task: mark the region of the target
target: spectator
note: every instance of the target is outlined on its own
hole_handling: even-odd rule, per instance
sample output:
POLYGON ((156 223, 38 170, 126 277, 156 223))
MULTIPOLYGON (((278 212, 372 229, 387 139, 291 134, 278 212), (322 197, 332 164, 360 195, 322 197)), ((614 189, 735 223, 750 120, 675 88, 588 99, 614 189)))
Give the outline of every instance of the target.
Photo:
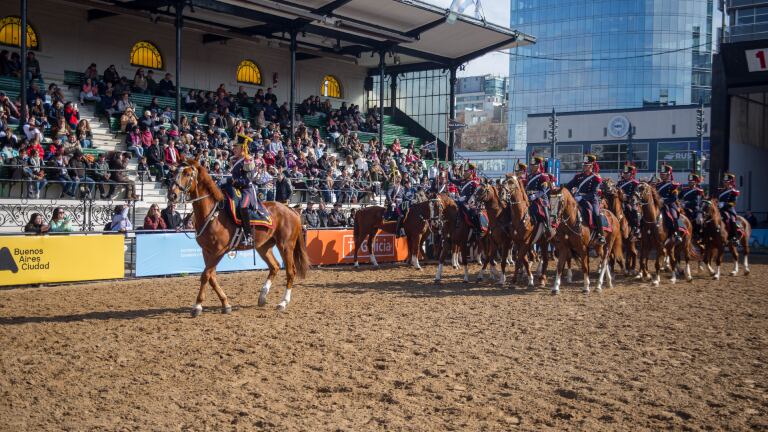
POLYGON ((94 195, 95 181, 87 175, 88 173, 86 160, 81 150, 76 150, 69 161, 69 175, 73 182, 77 185, 85 183, 87 191, 87 196, 90 200, 94 195))
POLYGON ((117 105, 117 112, 121 114, 125 112, 128 108, 134 109, 134 105, 130 99, 128 93, 123 93, 120 100, 117 105))
POLYGON ((176 88, 171 78, 171 73, 166 73, 164 77, 157 85, 157 94, 161 96, 171 97, 176 95, 176 88))
POLYGON ((287 179, 284 172, 280 170, 277 175, 277 179, 275 183, 275 201, 287 204, 291 197, 293 193, 293 187, 289 179, 287 179))
POLYGON ((84 75, 84 80, 91 80, 92 83, 96 83, 98 80, 98 75, 97 66, 95 63, 91 63, 89 67, 85 70, 84 75))
POLYGON ((103 73, 102 79, 104 83, 110 83, 114 86, 118 84, 120 77, 116 70, 115 65, 110 65, 103 73))
POLYGON ((79 96, 80 103, 83 104, 87 101, 96 102, 101 99, 98 95, 98 89, 97 87, 90 78, 86 78, 84 83, 82 86, 79 96))
POLYGON ((342 205, 340 202, 336 202, 333 207, 333 209, 328 216, 328 227, 342 227, 346 225, 346 218, 342 212, 342 205))
POLYGON ((113 186, 110 186, 110 190, 109 194, 105 193, 104 184, 108 184, 110 181, 111 175, 105 153, 99 153, 97 160, 92 166, 90 171, 91 175, 99 189, 101 199, 107 199, 113 190, 113 186))
POLYGON ((180 228, 182 224, 182 219, 180 215, 176 210, 176 203, 169 202, 167 207, 161 212, 161 216, 167 228, 168 229, 175 230, 180 228))
POLYGON ((138 68, 135 74, 131 90, 136 93, 147 94, 148 92, 148 84, 146 76, 145 76, 143 68, 138 68))
POLYGON ((38 128, 36 120, 34 117, 30 117, 29 121, 23 126, 23 130, 26 137, 28 141, 32 141, 36 139, 41 142, 44 139, 42 131, 38 128))
POLYGON ((152 70, 149 70, 146 75, 147 85, 147 90, 149 94, 155 94, 157 90, 157 83, 154 79, 154 75, 152 70))
POLYGON ((53 180, 61 184, 62 188, 62 191, 59 198, 63 198, 65 195, 71 198, 75 198, 76 190, 79 183, 74 181, 69 175, 68 164, 62 152, 57 152, 51 162, 51 174, 53 180))
POLYGON ((40 198, 40 191, 44 188, 47 183, 44 172, 42 168, 42 159, 38 150, 33 148, 34 149, 29 150, 29 155, 23 170, 28 186, 27 198, 28 197, 40 198))
POLYGON ((133 228, 132 224, 128 215, 129 211, 129 207, 126 205, 119 205, 115 207, 111 222, 110 222, 108 231, 125 232, 132 230, 133 228))
POLYGON ((4 91, 0 91, 0 108, 5 112, 5 117, 10 124, 19 124, 20 113, 13 102, 8 98, 4 91))
POLYGON ((135 154, 138 160, 139 159, 144 156, 144 146, 143 148, 141 133, 138 127, 134 126, 126 136, 125 138, 125 142, 127 149, 135 154))
POLYGON ((131 130, 131 128, 136 126, 139 121, 134 112, 134 107, 126 107, 124 112, 120 115, 120 132, 127 132, 131 130))
POLYGON ((72 232, 76 230, 72 226, 70 218, 65 215, 65 211, 60 207, 56 207, 53 212, 52 217, 49 228, 49 232, 72 232))
POLYGON ((162 216, 158 206, 153 203, 150 207, 148 212, 144 220, 143 230, 163 230, 167 229, 166 223, 162 216))
POLYGON ((752 229, 753 229, 757 228, 758 222, 757 218, 756 218, 752 212, 753 211, 747 210, 746 213, 745 218, 750 225, 752 229))
POLYGON ((79 119, 80 114, 77 105, 70 102, 66 102, 64 106, 64 117, 70 129, 72 130, 76 129, 79 119))
POLYGON ((137 166, 137 175, 141 182, 150 180, 149 166, 147 161, 147 157, 143 156, 139 158, 139 162, 137 166))
POLYGON ((309 202, 305 210, 302 215, 303 225, 307 228, 311 229, 320 227, 320 218, 318 212, 314 207, 314 203, 309 202))
POLYGON ((127 172, 127 166, 131 156, 129 152, 115 152, 109 160, 109 166, 113 183, 110 183, 109 195, 110 199, 114 199, 115 184, 121 184, 126 186, 127 194, 127 198, 130 200, 138 200, 139 198, 135 193, 135 182, 129 179, 127 172))
POLYGON ((93 148, 93 136, 89 121, 86 119, 82 119, 78 124, 75 133, 76 137, 80 144, 82 148, 93 148))
POLYGON ((158 138, 153 138, 153 144, 146 150, 147 161, 151 172, 154 170, 156 178, 155 181, 160 182, 168 174, 168 169, 165 163, 165 157, 163 149, 160 146, 158 138))
POLYGON ((3 49, 0 53, 0 76, 12 76, 11 70, 10 59, 9 54, 11 53, 7 50, 3 49))
POLYGON ((48 225, 44 224, 42 215, 39 213, 33 213, 30 218, 29 222, 25 225, 24 230, 25 233, 43 234, 48 232, 50 228, 48 225))
POLYGON ((36 57, 33 51, 28 51, 27 56, 27 60, 26 64, 27 70, 26 72, 28 80, 41 79, 41 71, 39 62, 36 57))

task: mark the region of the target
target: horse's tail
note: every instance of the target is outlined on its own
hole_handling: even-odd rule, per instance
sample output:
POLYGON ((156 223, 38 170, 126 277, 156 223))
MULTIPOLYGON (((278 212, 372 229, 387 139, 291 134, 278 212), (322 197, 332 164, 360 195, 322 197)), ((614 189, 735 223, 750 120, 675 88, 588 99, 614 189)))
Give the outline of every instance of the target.
POLYGON ((686 238, 686 242, 685 246, 690 260, 695 261, 701 261, 701 256, 700 251, 694 246, 694 242, 692 239, 692 229, 691 234, 686 238))
POLYGON ((296 240, 296 244, 294 248, 293 254, 294 258, 294 264, 296 275, 300 278, 305 278, 310 266, 303 233, 300 233, 296 240))

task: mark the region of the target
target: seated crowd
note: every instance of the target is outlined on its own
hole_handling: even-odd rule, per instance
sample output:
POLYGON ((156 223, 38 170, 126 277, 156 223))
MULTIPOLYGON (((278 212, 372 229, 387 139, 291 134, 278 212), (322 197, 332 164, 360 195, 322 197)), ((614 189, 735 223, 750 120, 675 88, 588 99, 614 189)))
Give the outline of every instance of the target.
MULTIPOLYGON (((183 99, 184 111, 177 125, 175 113, 164 97, 174 96, 178 90, 168 73, 157 83, 152 72, 139 68, 132 81, 120 75, 112 64, 100 76, 94 63, 85 71, 78 101, 66 101, 57 85, 51 84, 45 94, 40 94, 35 81, 27 90, 31 95, 27 119, 19 119, 20 107, 0 93, 0 152, 4 169, 0 169, 0 177, 26 181, 26 196, 37 198, 48 184, 62 183, 62 196, 96 198, 95 188, 99 188, 100 198, 114 198, 117 184, 125 184, 129 199, 137 199, 134 183, 127 175, 128 162, 134 156, 138 162, 137 179, 171 183, 183 158, 199 157, 219 184, 228 181, 233 146, 238 136, 253 138, 248 150, 257 167, 252 180, 262 199, 288 203, 294 193, 300 193, 302 202, 320 203, 317 226, 343 226, 349 223, 349 217, 333 213, 339 203, 355 204, 374 194, 384 194, 392 181, 407 182, 413 188, 427 188, 442 167, 427 168, 427 162, 433 157, 426 149, 417 150, 413 142, 403 146, 397 138, 390 146, 383 146, 376 137, 363 142, 357 132, 377 132, 379 117, 375 107, 363 115, 357 106, 344 103, 336 109, 315 95, 308 98, 298 106, 295 133, 290 134, 290 111, 288 103, 279 104, 271 88, 249 95, 242 85, 234 95, 222 84, 214 91, 188 90, 183 99), (128 152, 113 152, 96 156, 82 150, 94 147, 93 135, 87 120, 79 118, 78 103, 93 103, 108 116, 118 119, 128 152), (323 130, 303 125, 303 116, 315 114, 325 118, 323 130), (148 106, 137 106, 131 99, 134 94, 151 95, 148 106), (324 206, 333 207, 326 215, 324 206)), ((145 224, 148 229, 176 228, 154 216, 152 209, 145 224)))

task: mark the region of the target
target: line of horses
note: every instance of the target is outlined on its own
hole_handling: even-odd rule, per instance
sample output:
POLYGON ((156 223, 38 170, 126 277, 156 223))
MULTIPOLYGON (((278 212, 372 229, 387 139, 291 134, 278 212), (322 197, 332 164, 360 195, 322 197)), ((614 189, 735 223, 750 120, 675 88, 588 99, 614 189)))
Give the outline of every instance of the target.
MULTIPOLYGON (((737 244, 731 243, 715 197, 703 201, 700 219, 693 222, 681 213, 682 241, 676 241, 665 228, 662 218, 662 201, 653 184, 641 181, 634 196, 627 196, 610 180, 606 181, 602 206, 607 222, 604 234, 605 243, 598 242, 595 233, 571 192, 564 188, 554 188, 549 192, 550 230, 543 222, 537 222, 529 213, 530 202, 520 179, 512 175, 499 185, 479 184, 468 204, 485 208, 489 222, 488 235, 477 235, 461 213, 456 202, 447 194, 432 195, 429 200, 412 205, 402 223, 408 238, 409 262, 417 269, 421 269, 419 258, 424 241, 431 233, 437 264, 435 283, 441 283, 445 258, 451 255, 454 268, 458 268, 458 257, 464 270, 464 281, 469 282, 468 264, 471 248, 478 250, 482 267, 477 280, 482 280, 489 265, 491 277, 504 287, 507 283, 507 263, 515 263, 511 280, 513 289, 521 272, 528 288, 535 288, 537 276, 541 287, 546 286, 548 264, 552 253, 557 260, 552 288, 554 294, 559 292, 563 276, 572 281, 572 264, 577 264, 583 275, 583 292, 590 292, 589 258, 592 252, 598 259, 597 290, 602 290, 604 283, 612 287, 616 266, 627 276, 650 281, 655 287, 660 284, 662 271, 670 271, 670 282, 675 283, 680 275, 692 282, 691 263, 698 263, 699 270, 706 267, 713 279, 719 279, 725 250, 730 250, 734 257, 733 276, 739 273, 739 245, 743 252, 744 275, 749 275, 749 248, 750 226, 744 218, 739 217, 741 235, 737 244), (640 218, 632 227, 624 209, 638 212, 640 218), (651 258, 655 261, 653 274, 648 266, 651 258), (501 271, 495 271, 498 263, 501 271)), ((367 240, 370 252, 377 231, 393 232, 394 223, 384 222, 384 207, 372 206, 356 212, 354 232, 355 246, 355 266, 359 266, 357 257, 360 246, 367 240)), ((371 253, 371 264, 378 265, 371 253)))

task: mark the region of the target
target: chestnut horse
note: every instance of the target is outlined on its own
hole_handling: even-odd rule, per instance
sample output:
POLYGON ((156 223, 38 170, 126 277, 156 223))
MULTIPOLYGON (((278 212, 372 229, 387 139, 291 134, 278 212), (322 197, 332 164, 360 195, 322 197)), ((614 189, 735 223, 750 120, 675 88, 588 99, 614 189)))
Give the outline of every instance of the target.
POLYGON ((610 231, 604 233, 606 242, 602 245, 596 241, 596 236, 588 226, 583 223, 580 210, 578 204, 571 193, 567 188, 554 188, 550 193, 553 198, 550 205, 555 205, 552 214, 555 219, 555 233, 552 241, 557 251, 557 266, 552 293, 557 294, 560 289, 561 276, 566 264, 572 257, 577 259, 581 266, 584 281, 583 292, 587 294, 590 290, 589 267, 588 261, 590 248, 594 248, 600 260, 597 290, 601 292, 604 278, 607 275, 608 286, 612 287, 612 276, 608 264, 609 259, 612 254, 623 259, 622 250, 622 241, 619 223, 616 217, 608 210, 602 210, 606 217, 610 231))
POLYGON ((493 259, 498 251, 501 261, 501 273, 499 277, 498 284, 504 286, 506 279, 505 274, 507 262, 506 258, 512 246, 512 237, 510 233, 510 212, 506 211, 507 206, 499 196, 499 192, 496 187, 486 184, 482 184, 477 189, 473 195, 470 202, 477 201, 481 202, 485 206, 489 221, 489 236, 491 241, 487 242, 484 252, 485 258, 479 279, 482 280, 483 273, 488 263, 492 264, 491 274, 493 275, 493 259))
MULTIPOLYGON (((353 231, 354 243, 354 266, 359 268, 358 254, 363 241, 367 240, 367 249, 370 255, 370 262, 375 267, 379 266, 374 254, 373 244, 378 231, 395 235, 396 221, 384 221, 386 210, 383 206, 369 206, 358 210, 355 214, 353 231)), ((417 269, 421 269, 418 259, 418 253, 429 229, 429 221, 435 217, 436 205, 429 201, 410 205, 408 213, 401 223, 405 231, 408 244, 410 262, 417 269)))
POLYGON ((291 301, 291 293, 295 277, 304 278, 309 270, 309 262, 303 237, 300 217, 295 211, 280 203, 265 201, 264 205, 270 213, 273 224, 271 228, 252 227, 253 246, 245 247, 240 245, 239 227, 226 210, 220 209, 220 205, 226 198, 205 169, 196 159, 184 159, 173 183, 168 190, 168 198, 170 202, 191 202, 193 207, 193 218, 196 240, 202 250, 205 268, 200 277, 200 287, 196 302, 192 311, 192 316, 197 317, 202 313, 206 284, 210 285, 220 299, 224 313, 230 313, 232 308, 216 277, 216 267, 224 255, 233 250, 247 250, 255 248, 269 267, 269 275, 260 292, 258 304, 263 307, 266 303, 266 298, 275 277, 279 271, 280 267, 272 252, 273 245, 277 247, 282 258, 286 274, 286 289, 283 299, 276 307, 283 312, 291 301))
MULTIPOLYGON (((435 279, 435 283, 441 284, 443 268, 443 264, 446 256, 453 255, 454 247, 458 247, 460 250, 464 272, 464 283, 469 282, 468 261, 472 229, 465 221, 455 201, 445 193, 440 193, 436 198, 441 209, 440 228, 435 230, 436 237, 435 244, 436 249, 435 253, 438 258, 438 264, 435 279)), ((483 237, 474 240, 478 251, 488 253, 488 249, 487 237, 483 237)), ((492 260, 492 256, 486 256, 485 259, 492 260)), ((482 280, 482 272, 478 278, 478 280, 482 280)))
POLYGON ((633 239, 632 229, 624 212, 624 204, 627 203, 627 198, 622 190, 616 187, 612 180, 606 180, 604 190, 605 208, 613 213, 619 222, 622 239, 622 243, 624 247, 624 259, 620 263, 624 271, 625 275, 629 275, 635 268, 637 264, 637 239, 633 239))
MULTIPOLYGON (((718 208, 718 201, 715 197, 702 202, 703 223, 702 228, 703 233, 701 237, 704 251, 703 256, 703 262, 706 264, 711 276, 718 281, 720 277, 720 270, 726 246, 730 250, 734 257, 734 269, 730 274, 735 277, 738 273, 739 267, 739 256, 736 245, 730 242, 726 225, 718 208), (713 270, 711 264, 713 257, 715 261, 716 270, 713 270)), ((738 242, 742 246, 744 253, 744 274, 749 276, 750 272, 748 258, 750 250, 748 239, 751 237, 751 225, 740 215, 738 221, 743 231, 743 235, 738 242)))
POLYGON ((640 200, 641 211, 640 268, 638 278, 650 277, 647 264, 651 250, 656 250, 655 275, 652 281, 653 286, 659 286, 660 280, 661 262, 668 258, 672 272, 671 282, 676 283, 677 279, 678 265, 681 255, 685 261, 686 265, 684 274, 687 281, 692 282, 689 260, 694 257, 699 258, 693 247, 692 236, 692 224, 685 215, 679 215, 687 232, 683 236, 683 241, 678 244, 669 236, 664 226, 661 210, 662 206, 662 201, 655 187, 648 183, 642 181, 637 189, 640 200))

